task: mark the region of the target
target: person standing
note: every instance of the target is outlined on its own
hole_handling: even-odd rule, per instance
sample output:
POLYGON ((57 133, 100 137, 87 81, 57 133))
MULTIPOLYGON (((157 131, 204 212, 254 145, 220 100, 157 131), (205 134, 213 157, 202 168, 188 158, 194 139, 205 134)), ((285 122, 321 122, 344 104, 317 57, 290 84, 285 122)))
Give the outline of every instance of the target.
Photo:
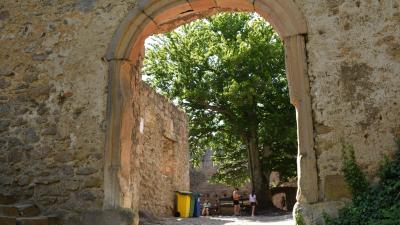
POLYGON ((240 197, 241 197, 239 193, 239 189, 238 188, 234 188, 236 189, 233 192, 232 197, 233 199, 234 213, 235 216, 239 216, 240 214, 240 201, 239 203, 240 197))
POLYGON ((249 200, 252 210, 251 216, 254 217, 255 215, 255 208, 258 203, 257 203, 255 191, 253 189, 252 192, 249 196, 249 200))

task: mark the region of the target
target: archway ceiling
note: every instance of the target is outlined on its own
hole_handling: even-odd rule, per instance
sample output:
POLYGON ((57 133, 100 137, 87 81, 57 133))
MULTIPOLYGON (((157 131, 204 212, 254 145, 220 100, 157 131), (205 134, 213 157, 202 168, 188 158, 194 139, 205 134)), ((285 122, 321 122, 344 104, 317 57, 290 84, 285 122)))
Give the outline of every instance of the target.
POLYGON ((181 25, 200 18, 224 11, 243 11, 256 12, 266 19, 275 29, 283 39, 290 36, 307 33, 306 21, 297 7, 292 0, 139 0, 136 6, 124 20, 116 32, 112 42, 106 55, 107 60, 118 60, 122 59, 129 60, 135 63, 142 50, 144 41, 149 36, 156 33, 161 33, 169 31, 181 25))

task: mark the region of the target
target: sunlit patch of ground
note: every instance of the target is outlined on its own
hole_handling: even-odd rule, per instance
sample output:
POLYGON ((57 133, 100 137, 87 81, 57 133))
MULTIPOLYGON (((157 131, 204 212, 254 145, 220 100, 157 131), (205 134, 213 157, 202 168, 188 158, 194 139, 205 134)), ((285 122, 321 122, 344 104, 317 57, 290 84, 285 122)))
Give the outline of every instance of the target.
POLYGON ((174 218, 165 219, 164 222, 165 225, 259 225, 263 224, 268 225, 293 225, 294 223, 293 219, 291 215, 285 215, 281 216, 267 216, 245 217, 231 217, 227 216, 215 217, 210 217, 190 218, 186 219, 174 218))

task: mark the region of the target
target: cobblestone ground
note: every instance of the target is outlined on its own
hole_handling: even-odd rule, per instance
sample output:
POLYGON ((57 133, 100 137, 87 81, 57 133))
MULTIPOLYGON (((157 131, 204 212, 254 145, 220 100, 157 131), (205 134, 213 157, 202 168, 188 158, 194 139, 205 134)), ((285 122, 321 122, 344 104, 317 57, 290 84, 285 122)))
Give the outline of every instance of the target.
POLYGON ((205 217, 195 218, 183 219, 171 218, 163 220, 163 224, 168 225, 295 225, 291 215, 285 215, 283 216, 267 216, 245 217, 230 217, 226 216, 216 217, 205 217))

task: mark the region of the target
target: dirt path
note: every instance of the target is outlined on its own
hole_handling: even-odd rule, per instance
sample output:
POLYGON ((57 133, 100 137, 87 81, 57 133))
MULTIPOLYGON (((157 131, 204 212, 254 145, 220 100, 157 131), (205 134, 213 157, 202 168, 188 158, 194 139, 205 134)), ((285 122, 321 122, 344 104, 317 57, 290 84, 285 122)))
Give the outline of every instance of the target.
POLYGON ((291 215, 285 215, 283 216, 267 216, 245 217, 230 217, 226 216, 222 217, 203 217, 197 218, 181 219, 173 218, 165 219, 164 222, 165 225, 295 225, 291 215))

